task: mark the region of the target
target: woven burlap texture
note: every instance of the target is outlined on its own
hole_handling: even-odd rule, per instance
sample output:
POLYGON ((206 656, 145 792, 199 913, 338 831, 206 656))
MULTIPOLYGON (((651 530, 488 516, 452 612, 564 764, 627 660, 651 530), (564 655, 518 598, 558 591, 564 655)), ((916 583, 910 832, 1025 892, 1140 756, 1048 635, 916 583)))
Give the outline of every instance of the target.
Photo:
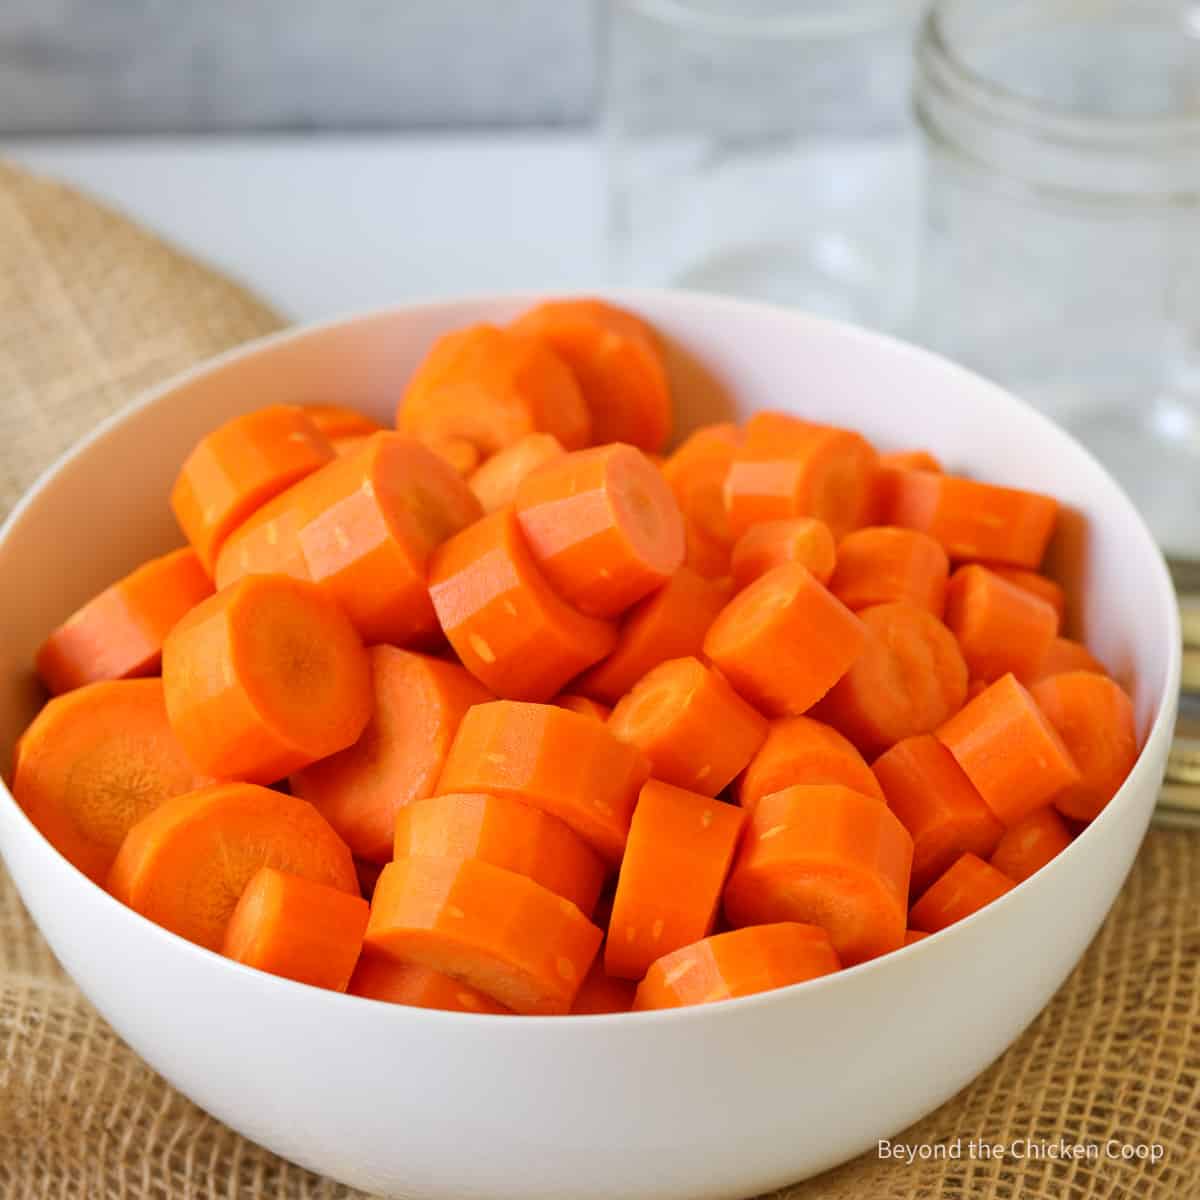
MULTIPOLYGON (((934 1146, 970 1139, 1160 1144, 1165 1156, 1156 1166, 1097 1161, 939 1159, 905 1164, 868 1155, 834 1172, 778 1193, 778 1200, 1077 1200, 1094 1197, 1200 1198, 1200 836, 1153 831, 1109 920, 1076 971, 1022 1039, 980 1079, 897 1141, 934 1146)), ((245 291, 175 252, 122 218, 61 186, 0 166, 0 516, 43 466, 80 435, 155 381, 224 348, 278 327, 278 319, 245 291)), ((12 1200, 41 1197, 313 1200, 357 1195, 338 1184, 316 1178, 238 1137, 177 1094, 119 1041, 58 968, 0 869, 0 1196, 12 1200)))

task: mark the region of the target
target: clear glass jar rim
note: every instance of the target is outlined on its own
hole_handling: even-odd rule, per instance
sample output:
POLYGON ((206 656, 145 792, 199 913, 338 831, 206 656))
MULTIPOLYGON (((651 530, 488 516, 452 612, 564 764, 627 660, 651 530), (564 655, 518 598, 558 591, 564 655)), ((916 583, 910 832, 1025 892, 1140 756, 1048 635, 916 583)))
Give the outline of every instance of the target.
POLYGON ((719 36, 751 39, 771 35, 834 37, 877 32, 912 24, 925 6, 926 0, 842 0, 826 6, 826 12, 809 11, 772 15, 761 14, 730 3, 731 12, 726 16, 710 4, 698 4, 690 0, 610 0, 616 6, 623 7, 680 28, 687 27, 719 36))

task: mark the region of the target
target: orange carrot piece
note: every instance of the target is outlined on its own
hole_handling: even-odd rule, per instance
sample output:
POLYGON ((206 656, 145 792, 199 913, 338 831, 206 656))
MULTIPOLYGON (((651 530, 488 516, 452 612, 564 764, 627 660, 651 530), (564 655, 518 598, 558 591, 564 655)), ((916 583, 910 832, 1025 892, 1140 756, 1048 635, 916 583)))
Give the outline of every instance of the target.
POLYGON ((745 818, 744 811, 706 796, 651 779, 641 790, 620 870, 604 954, 605 970, 611 975, 637 980, 663 955, 701 939, 711 932, 745 818))
POLYGON ((226 928, 221 953, 239 963, 298 982, 335 991, 345 991, 361 951, 369 914, 369 903, 360 896, 269 867, 261 867, 245 887, 226 928))
POLYGON ((514 507, 523 533, 543 575, 564 600, 590 616, 614 617, 660 586, 684 563, 684 524, 674 497, 657 467, 640 451, 626 444, 616 443, 565 455, 525 477, 518 489, 514 507))
POLYGON ((436 636, 438 626, 425 582, 430 555, 437 546, 481 516, 477 500, 457 474, 431 450, 406 435, 386 432, 373 435, 356 454, 341 458, 306 479, 268 505, 231 537, 216 566, 218 586, 225 587, 250 573, 285 573, 316 582, 343 608, 365 641, 409 645, 426 644, 436 636))
POLYGON ((470 476, 469 485, 479 501, 485 514, 495 512, 513 503, 519 486, 526 477, 547 464, 562 458, 566 453, 562 445, 553 435, 545 433, 530 433, 488 458, 470 476))
POLYGON ((924 471, 939 474, 944 472, 940 460, 930 452, 922 450, 912 450, 882 453, 879 457, 875 483, 875 510, 880 519, 888 520, 894 504, 894 499, 898 482, 906 471, 924 471))
POLYGON ((392 857, 397 812, 407 805, 432 794, 461 719, 470 707, 493 698, 462 666, 382 644, 368 650, 373 684, 373 712, 359 739, 352 746, 301 769, 291 777, 292 791, 315 805, 358 857, 383 864, 392 857))
POLYGON ((382 873, 371 910, 365 944, 373 953, 432 968, 466 983, 520 1014, 554 1015, 568 1013, 599 948, 603 935, 575 905, 522 875, 473 859, 405 858, 389 864, 382 873))
POLYGON ((836 545, 828 526, 818 519, 809 517, 797 517, 758 523, 746 530, 733 546, 731 569, 735 589, 740 590, 774 567, 790 561, 806 567, 821 584, 826 585, 834 573, 837 557, 836 545))
POLYGON ((694 538, 703 550, 728 551, 736 540, 728 522, 723 493, 725 478, 741 440, 737 427, 730 423, 707 425, 692 434, 670 455, 661 468, 663 476, 674 493, 689 530, 689 546, 694 538))
POLYGON ((193 767, 168 722, 160 678, 101 682, 77 688, 47 703, 22 735, 12 781, 12 794, 36 828, 70 862, 94 881, 102 883, 128 830, 162 802, 211 782, 193 767))
POLYGON ((563 693, 554 699, 554 704, 561 707, 606 723, 611 713, 610 707, 598 701, 582 695, 569 693, 563 693))
POLYGON ((908 929, 905 934, 904 944, 906 947, 914 944, 930 936, 929 934, 919 930, 913 929, 908 929))
POLYGON ((351 434, 329 439, 336 457, 344 457, 356 452, 361 449, 373 434, 367 433, 365 434, 351 434))
POLYGON ((833 973, 841 969, 840 961, 824 928, 790 921, 755 926, 717 934, 666 955, 654 963, 638 987, 634 1004, 635 1011, 671 1008, 722 1001, 788 986, 833 973))
POLYGON ((609 653, 617 638, 612 624, 581 614, 561 599, 541 575, 525 542, 512 509, 505 509, 480 520, 449 540, 434 553, 430 567, 430 593, 441 627, 466 668, 497 696, 545 702, 558 693, 571 678, 609 653))
POLYGON ((756 522, 804 516, 822 519, 836 539, 870 522, 873 515, 877 453, 861 435, 844 429, 797 420, 774 412, 757 413, 747 424, 744 442, 735 454, 725 479, 724 495, 730 530, 739 537, 756 522))
POLYGON ((449 465, 457 475, 466 480, 475 472, 481 462, 481 453, 474 443, 463 438, 446 437, 430 439, 426 444, 430 450, 449 465))
POLYGON ((356 436, 367 436, 384 428, 379 422, 363 413, 350 407, 334 404, 309 404, 302 407, 303 412, 321 434, 332 443, 336 440, 356 436))
POLYGON ((1029 693, 1012 675, 1006 675, 991 685, 937 730, 937 737, 949 749, 980 795, 1006 827, 1050 801, 1056 794, 1081 781, 1081 775, 1060 735, 1029 693))
POLYGON ((1121 687, 1106 676, 1086 671, 1073 671, 1054 675, 1031 686, 1031 696, 1059 734, 1079 772, 1079 779, 1054 795, 1053 804, 1065 817, 1088 822, 1097 816, 1118 791, 1138 758, 1138 739, 1132 703, 1121 687))
POLYGON ((722 580, 731 575, 732 565, 731 547, 713 541, 703 534, 694 523, 685 519, 685 549, 684 562, 685 566, 705 579, 714 580, 722 580))
POLYGON ((577 994, 570 1015, 598 1015, 627 1012, 632 1009, 637 984, 629 980, 612 977, 605 969, 602 956, 598 955, 577 994))
POLYGON ((212 585, 194 550, 188 547, 151 560, 94 597, 51 634, 38 651, 35 662, 37 673, 52 693, 58 694, 90 683, 152 675, 160 669, 162 642, 178 620, 213 592, 212 585))
POLYGON ((1057 634, 1058 620, 1055 610, 1046 600, 979 565, 959 567, 952 577, 947 594, 946 623, 956 637, 972 677, 993 681, 1010 672, 1022 679, 1033 672, 1044 658, 1057 634))
POLYGON ((912 908, 909 917, 913 927, 928 933, 935 933, 971 915, 1008 892, 1015 886, 1014 881, 973 853, 965 853, 941 876, 930 886, 912 908))
POLYGON ((1048 602, 1055 609, 1058 625, 1060 628, 1066 615, 1066 595, 1062 586, 1052 579, 1035 571, 1001 564, 987 564, 989 570, 1014 585, 1048 602))
POLYGON ((199 604, 169 633, 163 648, 163 681, 167 712, 176 735, 196 768, 212 776, 270 784, 303 767, 355 743, 371 714, 372 696, 370 664, 357 633, 343 612, 317 585, 279 575, 248 576, 199 604))
POLYGON ((619 740, 635 746, 647 756, 654 778, 709 796, 716 796, 743 770, 766 739, 767 721, 734 691, 725 679, 693 657, 670 660, 654 668, 616 705, 607 726, 619 740))
POLYGON ((945 746, 930 734, 901 740, 872 765, 890 807, 913 838, 912 891, 918 896, 966 851, 987 859, 999 843, 1004 830, 945 746))
POLYGON ((817 703, 851 667, 867 642, 867 630, 861 621, 834 597, 801 565, 792 563, 773 568, 735 596, 712 623, 705 637, 703 651, 743 697, 768 716, 800 715, 817 703))
POLYGON ((912 838, 893 812, 879 801, 837 785, 796 785, 762 798, 755 809, 725 891, 725 913, 733 926, 795 920, 825 927, 842 962, 851 965, 898 948, 903 944, 913 847, 912 838))
POLYGON ((638 793, 649 774, 649 766, 641 752, 617 740, 609 730, 591 718, 549 705, 499 701, 470 708, 462 721, 438 783, 438 793, 484 793, 512 797, 561 819, 611 863, 620 862, 638 793))
POLYGON ((350 851, 314 807, 299 798, 253 784, 235 783, 209 787, 167 800, 131 828, 120 848, 108 878, 108 889, 118 900, 168 930, 209 949, 219 949, 236 905, 250 880, 261 867, 268 866, 358 896, 359 887, 350 851))
POLYGON ((577 380, 562 359, 544 341, 483 323, 443 335, 436 341, 408 383, 397 410, 397 429, 424 438, 461 438, 471 442, 485 455, 493 454, 532 432, 553 434, 567 450, 584 448, 591 441, 591 419, 577 380))
POLYGON ((348 993, 360 997, 409 1006, 448 1011, 483 1013, 502 1015, 512 1012, 482 992, 441 972, 412 963, 395 962, 382 955, 367 952, 361 955, 347 989, 348 993))
POLYGON ((448 794, 417 801, 399 811, 396 821, 393 857, 474 858, 525 876, 575 904, 586 917, 592 914, 606 874, 606 865, 592 849, 560 819, 511 797, 485 794, 448 794))
POLYGON ((170 503, 179 524, 207 571, 211 572, 222 543, 235 528, 270 499, 334 458, 333 449, 300 408, 282 405, 260 409, 228 421, 201 440, 186 459, 172 489, 170 503))
POLYGON ((1059 813, 1052 807, 1048 806, 1033 811, 1005 831, 990 857, 991 865, 1018 884, 1038 871, 1071 843, 1072 835, 1059 813))
POLYGON ((849 533, 837 547, 837 567, 829 584, 831 592, 854 612, 879 604, 902 601, 918 605, 940 618, 944 609, 949 567, 946 551, 932 538, 918 531, 888 526, 872 526, 849 533))
POLYGON ((883 802, 884 795, 875 776, 856 748, 833 727, 809 717, 800 716, 775 720, 769 723, 766 739, 737 784, 738 803, 752 812, 762 797, 794 784, 838 784, 883 802))
POLYGON ((1055 638, 1034 671, 1021 680, 1029 686, 1041 680, 1063 673, 1077 671, 1087 671, 1103 675, 1108 675, 1106 668, 1083 644, 1061 636, 1055 638))
POLYGON ((573 372, 591 415, 592 437, 596 443, 627 442, 647 451, 660 451, 670 438, 672 427, 672 404, 665 362, 657 338, 650 326, 630 311, 596 299, 566 299, 543 302, 524 314, 509 328, 545 340, 573 372))
POLYGON ((868 635, 855 662, 819 705, 815 715, 833 725, 870 758, 905 738, 933 731, 962 707, 966 697, 968 671, 961 652, 951 632, 929 610, 908 603, 893 603, 871 607, 858 614, 868 635))
POLYGON ((940 542, 952 559, 982 560, 1032 569, 1039 567, 1056 522, 1058 505, 1053 498, 1037 493, 975 481, 956 476, 906 470, 896 481, 891 510, 884 518, 892 524, 925 532, 940 542))
POLYGON ((614 648, 603 660, 582 674, 572 685, 575 691, 613 705, 654 667, 668 659, 699 654, 708 628, 730 597, 728 584, 704 578, 687 567, 680 567, 663 587, 631 608, 621 623, 614 648))

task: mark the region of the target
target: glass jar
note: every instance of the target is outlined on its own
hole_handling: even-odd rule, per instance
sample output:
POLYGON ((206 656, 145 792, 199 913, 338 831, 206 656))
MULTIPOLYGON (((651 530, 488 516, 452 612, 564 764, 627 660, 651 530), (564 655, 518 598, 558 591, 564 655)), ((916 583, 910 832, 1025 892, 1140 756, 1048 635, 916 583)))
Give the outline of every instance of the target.
POLYGON ((1123 483, 1168 551, 1200 557, 1200 6, 1166 0, 941 0, 929 12, 918 43, 914 106, 927 152, 926 223, 920 265, 919 337, 1018 392, 1075 432, 1123 483))
POLYGON ((911 184, 915 175, 908 107, 913 39, 923 0, 610 0, 603 76, 610 173, 610 238, 615 276, 623 283, 685 286, 768 299, 891 326, 910 297, 911 259, 916 213, 911 184))

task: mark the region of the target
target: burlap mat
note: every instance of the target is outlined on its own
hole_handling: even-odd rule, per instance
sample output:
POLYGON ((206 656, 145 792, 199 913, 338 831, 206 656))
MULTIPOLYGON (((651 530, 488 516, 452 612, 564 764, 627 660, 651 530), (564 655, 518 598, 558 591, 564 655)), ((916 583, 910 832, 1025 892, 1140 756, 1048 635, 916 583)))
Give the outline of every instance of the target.
MULTIPOLYGON (((1099 1161, 937 1159, 906 1164, 867 1155, 830 1174, 779 1193, 779 1200, 1081 1200, 1085 1197, 1200 1198, 1200 836, 1153 831, 1107 924, 1074 974, 1025 1036, 995 1066, 952 1101, 897 1140, 912 1146, 950 1145, 956 1140, 1097 1143, 1099 1161), (1158 1165, 1128 1165, 1102 1156, 1107 1140, 1164 1147, 1158 1165)), ((151 383, 223 348, 278 327, 278 320, 261 302, 71 190, 0 167, 0 516, 48 461, 92 425, 151 383)), ((284 1198, 351 1197, 349 1189, 311 1176, 238 1137, 176 1094, 119 1041, 59 970, 0 869, 0 1195, 6 1198, 284 1198)))

